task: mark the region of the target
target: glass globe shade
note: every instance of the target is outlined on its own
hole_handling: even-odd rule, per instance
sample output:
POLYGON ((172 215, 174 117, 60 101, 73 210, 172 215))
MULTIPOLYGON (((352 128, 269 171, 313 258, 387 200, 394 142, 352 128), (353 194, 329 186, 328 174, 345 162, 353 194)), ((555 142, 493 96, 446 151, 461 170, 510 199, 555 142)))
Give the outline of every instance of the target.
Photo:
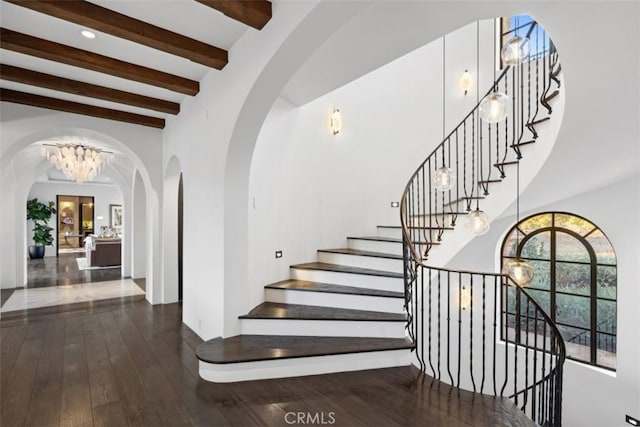
POLYGON ((500 122, 506 118, 511 101, 508 96, 499 92, 493 92, 485 97, 480 104, 480 116, 483 121, 491 124, 500 122))
POLYGON ((525 61, 529 56, 530 51, 529 42, 529 38, 517 36, 508 40, 504 45, 501 51, 501 57, 504 65, 516 65, 525 61))
POLYGON ((528 262, 518 259, 512 259, 505 264, 502 270, 502 273, 508 275, 518 286, 524 287, 531 283, 534 277, 534 271, 532 267, 528 262))
POLYGON ((442 191, 447 191, 454 187, 455 183, 455 175, 453 171, 449 167, 443 166, 434 171, 432 177, 436 189, 442 191))
POLYGON ((486 213, 478 209, 477 209, 470 212, 465 219, 464 225, 466 230, 470 233, 476 236, 482 235, 487 233, 490 227, 489 224, 489 219, 486 213))

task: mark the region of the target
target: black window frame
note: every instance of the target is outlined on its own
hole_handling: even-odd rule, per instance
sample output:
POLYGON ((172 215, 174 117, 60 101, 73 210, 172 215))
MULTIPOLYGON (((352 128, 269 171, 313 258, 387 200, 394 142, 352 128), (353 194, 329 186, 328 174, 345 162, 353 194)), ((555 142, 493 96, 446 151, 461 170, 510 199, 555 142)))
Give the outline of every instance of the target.
MULTIPOLYGON (((547 211, 533 214, 522 219, 508 230, 502 242, 500 254, 501 266, 504 266, 506 262, 515 258, 532 261, 544 261, 549 263, 549 285, 548 289, 531 286, 526 287, 526 291, 532 290, 536 293, 528 293, 542 306, 544 305, 533 295, 538 292, 545 292, 549 294, 549 317, 560 327, 567 327, 585 331, 588 335, 590 357, 588 361, 567 354, 567 358, 611 371, 616 371, 615 367, 599 364, 597 354, 599 337, 604 336, 611 341, 614 350, 608 350, 617 354, 617 289, 616 298, 602 297, 598 295, 598 267, 614 267, 617 287, 617 259, 613 245, 601 228, 588 219, 570 212, 556 211, 547 211), (588 295, 561 291, 557 291, 556 274, 557 264, 577 264, 590 266, 590 291, 588 295), (569 295, 575 297, 590 298, 590 328, 558 321, 557 295, 569 295), (558 260, 556 242, 558 233, 565 233, 575 238, 584 246, 589 256, 589 261, 558 260), (524 246, 535 236, 549 231, 550 241, 549 254, 548 258, 534 258, 520 257, 524 246), (595 250, 586 238, 598 230, 609 244, 614 258, 614 263, 599 262, 595 250), (616 314, 612 332, 598 330, 601 324, 598 320, 598 301, 614 302, 616 306, 616 314), (574 217, 587 222, 594 227, 586 233, 582 234, 556 224, 556 215, 564 215, 574 217), (545 226, 526 232, 521 228, 522 224, 535 217, 541 217, 546 215, 551 215, 551 222, 549 226, 545 226), (506 247, 514 233, 519 233, 518 244, 515 252, 515 256, 505 255, 506 247)), ((521 311, 520 292, 516 293, 515 313, 510 312, 507 304, 501 308, 501 319, 504 325, 504 316, 515 316, 517 325, 521 324, 524 319, 528 320, 529 316, 521 311)), ((516 341, 520 340, 520 327, 516 326, 516 341)), ((506 340, 504 328, 501 332, 501 339, 506 340)), ((504 296, 506 301, 509 296, 504 296)))

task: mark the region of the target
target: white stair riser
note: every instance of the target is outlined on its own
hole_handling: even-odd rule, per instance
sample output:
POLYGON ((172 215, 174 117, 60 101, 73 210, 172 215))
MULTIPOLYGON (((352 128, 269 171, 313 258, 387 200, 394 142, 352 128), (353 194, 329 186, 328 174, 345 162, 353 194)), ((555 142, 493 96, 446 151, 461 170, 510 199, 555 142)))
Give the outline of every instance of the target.
POLYGON ((402 238, 402 233, 401 228, 400 228, 377 227, 377 235, 383 237, 395 238, 399 239, 402 238))
POLYGON ((405 338, 405 322, 369 321, 325 320, 274 319, 241 319, 241 326, 242 334, 249 335, 275 335, 298 336, 326 336, 359 337, 400 338, 405 338))
POLYGON ((402 243, 400 242, 396 243, 392 242, 369 240, 353 239, 348 239, 348 248, 354 249, 368 251, 385 253, 397 255, 402 255, 402 243))
POLYGON ((283 289, 271 289, 267 288, 265 291, 265 300, 271 302, 305 305, 340 308, 397 313, 403 313, 403 298, 395 298, 335 293, 303 291, 283 289))
POLYGON ((329 271, 291 268, 291 279, 303 280, 341 285, 399 292, 404 292, 403 278, 395 278, 367 275, 329 271))
POLYGON ((403 266, 402 260, 395 260, 393 259, 356 255, 324 252, 318 251, 318 260, 321 262, 349 266, 401 273, 403 266))
POLYGON ((369 369, 374 369, 409 365, 412 360, 410 350, 391 350, 389 351, 382 351, 336 355, 293 358, 239 363, 215 364, 199 361, 199 373, 201 378, 207 381, 223 383, 276 378, 281 378, 344 372, 369 369))

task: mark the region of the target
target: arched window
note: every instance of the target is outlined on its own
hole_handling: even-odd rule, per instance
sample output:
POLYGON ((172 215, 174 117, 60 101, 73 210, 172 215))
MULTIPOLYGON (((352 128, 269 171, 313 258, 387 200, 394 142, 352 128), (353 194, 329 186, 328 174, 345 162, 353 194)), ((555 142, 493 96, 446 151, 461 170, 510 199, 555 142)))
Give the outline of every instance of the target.
MULTIPOLYGON (((607 237, 598 227, 586 219, 576 215, 560 212, 546 212, 527 217, 509 231, 502 245, 502 265, 516 257, 528 261, 534 269, 535 277, 526 290, 547 313, 557 325, 566 343, 568 358, 610 369, 616 369, 616 341, 617 323, 616 319, 617 273, 615 252, 607 237)), ((510 323, 519 323, 525 314, 519 309, 515 296, 508 295, 506 309, 502 314, 507 316, 510 323)))

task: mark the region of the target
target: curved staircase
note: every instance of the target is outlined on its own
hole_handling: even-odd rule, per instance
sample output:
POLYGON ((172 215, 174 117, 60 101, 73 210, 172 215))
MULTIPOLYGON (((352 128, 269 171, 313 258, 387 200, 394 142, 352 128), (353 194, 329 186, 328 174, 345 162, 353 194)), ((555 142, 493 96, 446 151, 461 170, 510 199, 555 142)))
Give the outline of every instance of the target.
MULTIPOLYGON (((520 66, 506 67, 489 92, 503 91, 511 98, 510 118, 493 126, 481 122, 478 104, 415 171, 405 189, 401 203, 401 226, 378 226, 376 236, 347 237, 347 248, 318 250, 318 261, 291 266, 291 279, 265 286, 265 302, 241 317, 242 335, 203 342, 197 351, 202 379, 217 382, 286 377, 407 365, 413 363, 434 378, 458 388, 510 399, 539 425, 561 425, 562 370, 565 346, 555 325, 532 298, 507 275, 453 270, 433 266, 446 264, 472 237, 457 225, 472 211, 481 209, 495 218, 516 199, 508 183, 515 183, 515 171, 524 157, 527 166, 518 177, 525 185, 533 179, 551 151, 560 123, 550 119, 554 102, 562 110, 560 64, 553 44, 520 66), (456 173, 456 186, 447 192, 436 190, 431 182, 434 170, 446 165, 456 173)), ((528 32, 541 30, 534 22, 528 32)))

